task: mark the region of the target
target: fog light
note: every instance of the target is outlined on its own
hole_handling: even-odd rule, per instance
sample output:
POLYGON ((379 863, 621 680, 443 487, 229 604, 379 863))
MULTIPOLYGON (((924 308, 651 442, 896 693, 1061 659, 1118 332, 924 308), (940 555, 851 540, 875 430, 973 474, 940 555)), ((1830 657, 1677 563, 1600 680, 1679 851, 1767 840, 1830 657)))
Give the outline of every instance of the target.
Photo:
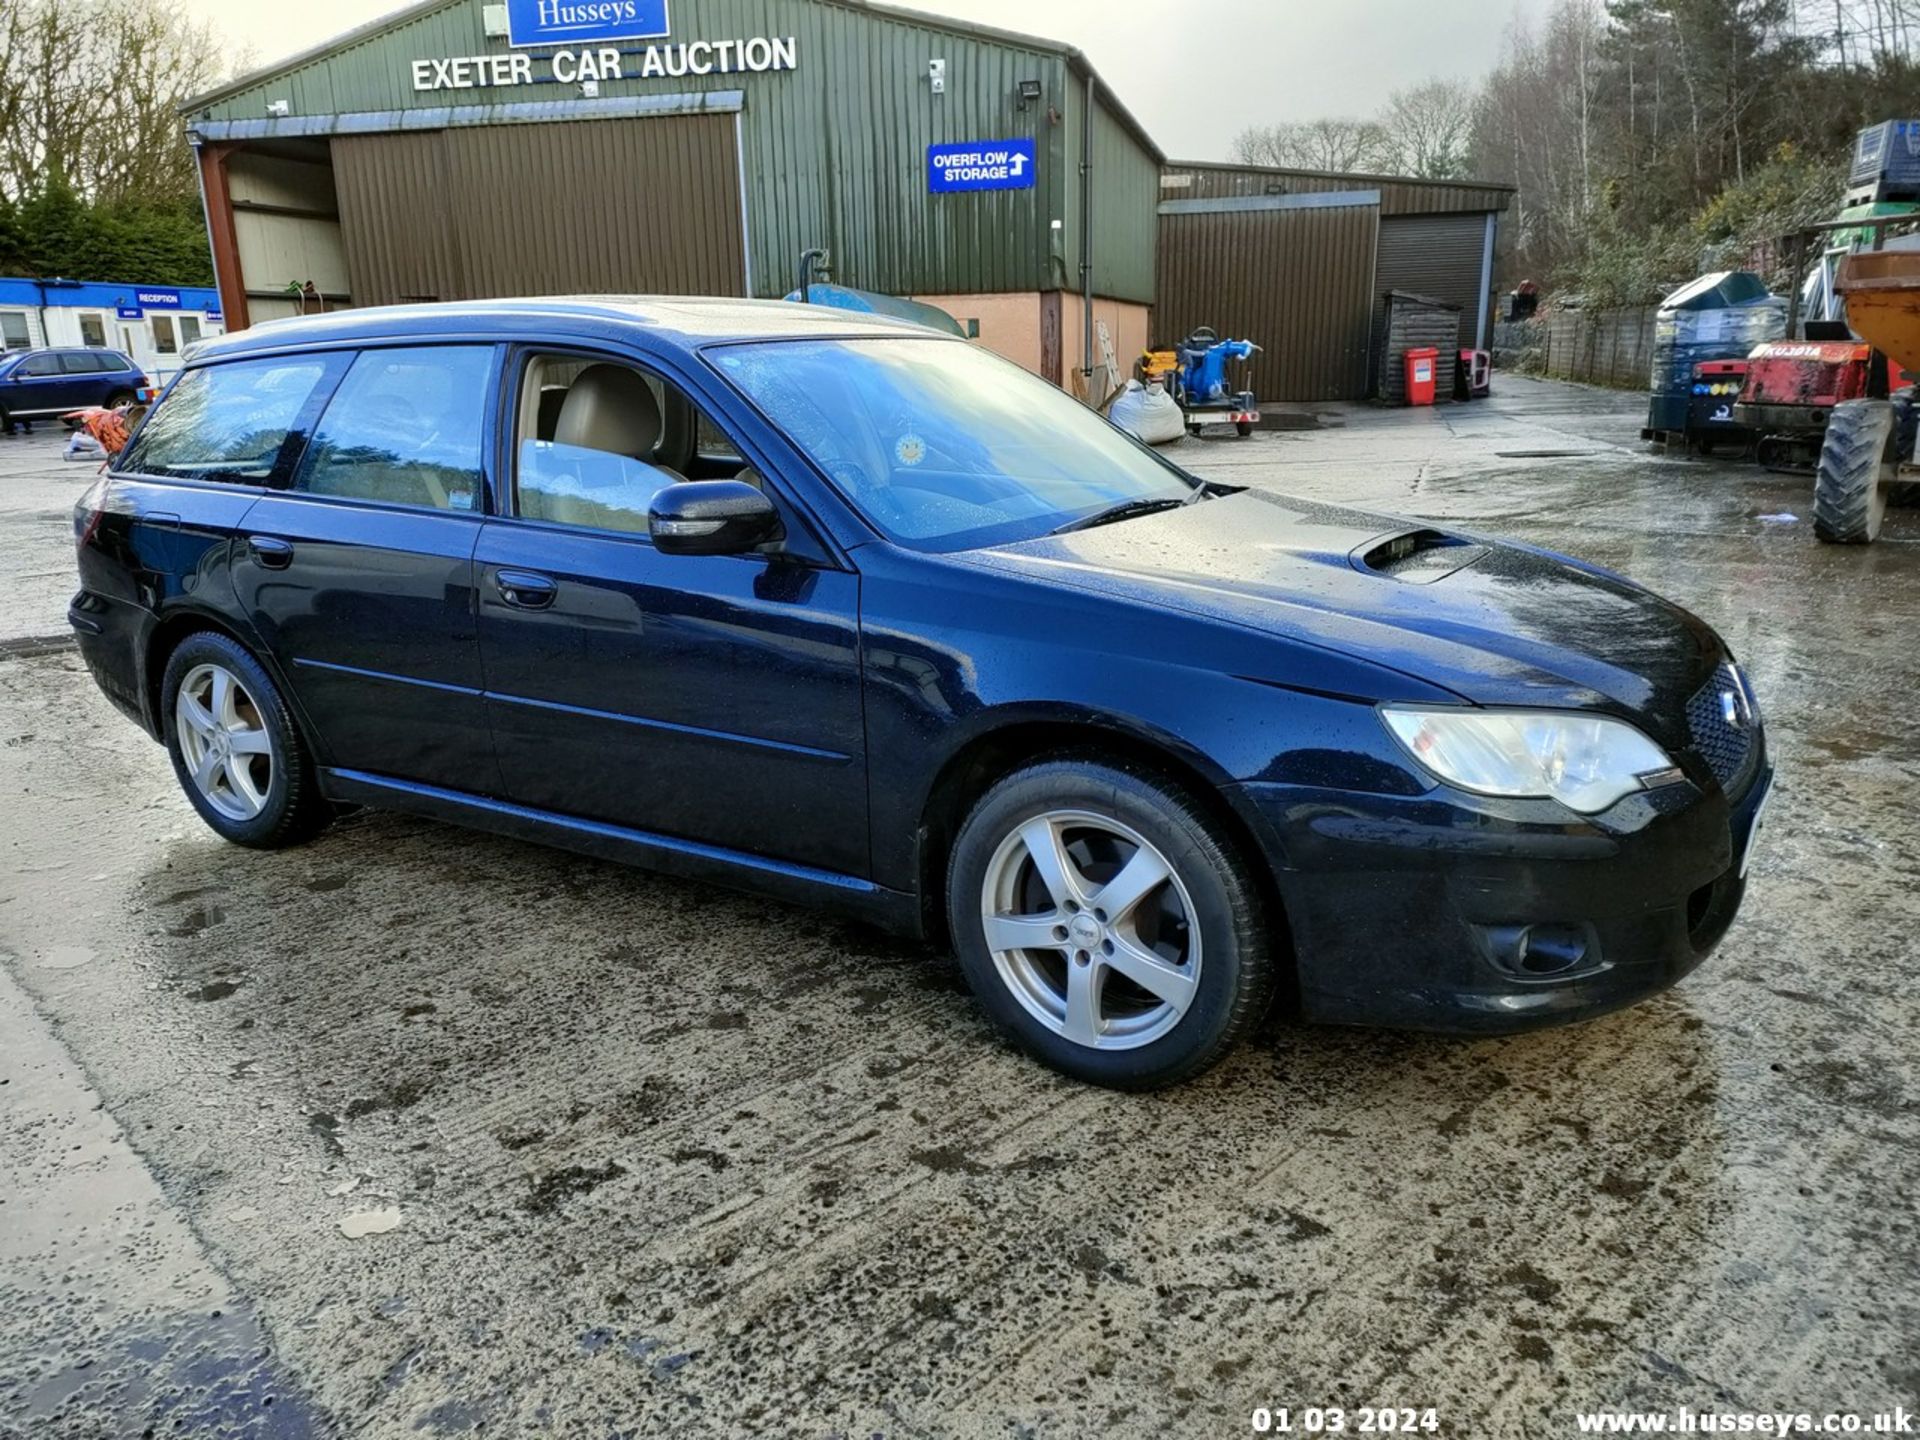
POLYGON ((1518 958, 1520 970, 1530 975, 1545 977, 1564 973, 1577 968, 1586 961, 1588 945, 1584 932, 1576 927, 1562 926, 1531 926, 1525 933, 1518 958))
POLYGON ((1488 927, 1485 932, 1492 958, 1503 969, 1527 979, 1546 979, 1568 975, 1587 967, 1590 959, 1596 958, 1587 926, 1566 924, 1538 924, 1526 926, 1488 927))

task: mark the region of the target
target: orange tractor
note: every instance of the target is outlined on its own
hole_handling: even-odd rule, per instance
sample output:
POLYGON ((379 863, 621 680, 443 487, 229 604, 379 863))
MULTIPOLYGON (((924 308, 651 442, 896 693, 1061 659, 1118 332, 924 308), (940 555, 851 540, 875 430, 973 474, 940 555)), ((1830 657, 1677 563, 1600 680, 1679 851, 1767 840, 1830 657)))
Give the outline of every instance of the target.
POLYGON ((1892 492, 1920 479, 1920 456, 1916 455, 1917 412, 1913 385, 1890 390, 1885 376, 1900 370, 1920 374, 1920 250, 1878 250, 1851 254, 1842 261, 1833 287, 1843 300, 1847 324, 1873 348, 1866 367, 1869 383, 1867 395, 1839 400, 1833 407, 1820 448, 1815 484, 1815 529, 1820 539, 1837 543, 1867 543, 1878 537, 1892 492))
POLYGON ((1920 241, 1910 237, 1888 244, 1887 229, 1914 227, 1912 214, 1829 223, 1790 237, 1797 263, 1809 241, 1830 232, 1846 232, 1846 245, 1832 247, 1804 292, 1822 291, 1800 330, 1800 293, 1794 294, 1786 338, 1754 346, 1746 359, 1744 382, 1731 416, 1757 439, 1755 459, 1772 470, 1810 470, 1816 475, 1815 530, 1821 541, 1865 544, 1878 536, 1890 497, 1898 490, 1911 499, 1916 487, 1914 381, 1920 378, 1920 241), (1864 453, 1877 444, 1880 458, 1869 484, 1864 453))

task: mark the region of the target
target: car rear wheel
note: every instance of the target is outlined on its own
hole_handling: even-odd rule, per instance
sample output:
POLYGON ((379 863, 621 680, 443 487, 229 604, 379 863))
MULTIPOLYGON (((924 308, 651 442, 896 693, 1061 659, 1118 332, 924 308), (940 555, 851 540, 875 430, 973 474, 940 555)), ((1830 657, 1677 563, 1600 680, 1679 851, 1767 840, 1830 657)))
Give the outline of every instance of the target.
POLYGON ((136 398, 132 390, 116 390, 105 401, 106 408, 117 409, 134 403, 136 398))
POLYGON ((232 842, 256 848, 277 848, 302 842, 324 825, 330 813, 316 786, 306 752, 282 698, 261 665, 236 642, 214 632, 199 632, 182 641, 168 661, 161 688, 165 736, 175 773, 190 802, 213 830, 232 842))
POLYGON ((1887 400, 1848 400, 1835 406, 1826 430, 1817 467, 1815 498, 1815 531, 1821 541, 1842 544, 1870 543, 1877 537, 1883 524, 1894 467, 1894 443, 1899 428, 1896 407, 1887 400))
POLYGON ((961 965, 984 1008, 1011 1037, 1043 1062, 1075 1078, 1118 1088, 1153 1089, 1192 1077, 1218 1061, 1264 1013, 1272 991, 1272 966, 1256 888, 1229 838, 1185 792, 1155 776, 1089 761, 1059 760, 1033 766, 1006 778, 985 795, 963 825, 949 861, 948 922, 961 965))

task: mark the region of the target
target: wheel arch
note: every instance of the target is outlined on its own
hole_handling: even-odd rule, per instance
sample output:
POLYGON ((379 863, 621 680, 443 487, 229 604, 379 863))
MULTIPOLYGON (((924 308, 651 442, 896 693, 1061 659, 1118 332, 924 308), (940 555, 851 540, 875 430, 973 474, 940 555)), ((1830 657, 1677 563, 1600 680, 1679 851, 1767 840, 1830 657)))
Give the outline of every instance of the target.
POLYGON ((216 633, 240 647, 265 670, 292 717, 310 754, 316 753, 314 732, 277 663, 242 626, 226 615, 196 607, 176 606, 159 616, 147 640, 142 690, 150 730, 156 739, 165 740, 165 718, 161 690, 167 666, 174 652, 194 633, 216 633))
POLYGON ((1273 944, 1282 947, 1283 972, 1291 983, 1291 934, 1284 897, 1272 858, 1277 844, 1256 812, 1241 802, 1230 778, 1201 753, 1171 737, 1092 712, 1022 711, 1000 713, 961 744, 939 768, 923 803, 916 840, 918 881, 923 930, 931 943, 946 945, 946 877, 948 860, 960 827, 984 793, 1008 774, 1037 762, 1071 756, 1139 769, 1178 787, 1217 824, 1246 864, 1257 884, 1273 944))

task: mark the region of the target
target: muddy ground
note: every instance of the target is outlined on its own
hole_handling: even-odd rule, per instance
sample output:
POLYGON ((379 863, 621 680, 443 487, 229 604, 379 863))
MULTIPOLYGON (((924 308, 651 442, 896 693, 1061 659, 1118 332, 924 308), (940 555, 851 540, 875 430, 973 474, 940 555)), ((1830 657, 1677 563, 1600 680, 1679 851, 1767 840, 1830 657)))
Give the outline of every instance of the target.
POLYGON ((1749 667, 1765 704, 1780 780, 1746 910, 1718 955, 1674 993, 1585 1028, 1479 1043, 1273 1023, 1219 1071, 1174 1093, 1134 1098, 1073 1086, 998 1044, 941 958, 805 912, 410 819, 362 813, 298 851, 262 856, 218 843, 178 796, 163 753, 100 699, 60 635, 70 583, 65 514, 92 467, 61 463, 49 438, 0 442, 0 564, 24 580, 0 658, 0 1434, 1126 1436, 1246 1434, 1256 1406, 1434 1406, 1445 1435, 1570 1435, 1581 1408, 1875 1411, 1920 1402, 1920 1003, 1917 999, 1920 511, 1899 511, 1870 550, 1816 546, 1805 480, 1648 454, 1636 398, 1504 379, 1496 401, 1423 413, 1340 411, 1338 428, 1181 446, 1204 474, 1519 535, 1628 572, 1717 625, 1749 667))

